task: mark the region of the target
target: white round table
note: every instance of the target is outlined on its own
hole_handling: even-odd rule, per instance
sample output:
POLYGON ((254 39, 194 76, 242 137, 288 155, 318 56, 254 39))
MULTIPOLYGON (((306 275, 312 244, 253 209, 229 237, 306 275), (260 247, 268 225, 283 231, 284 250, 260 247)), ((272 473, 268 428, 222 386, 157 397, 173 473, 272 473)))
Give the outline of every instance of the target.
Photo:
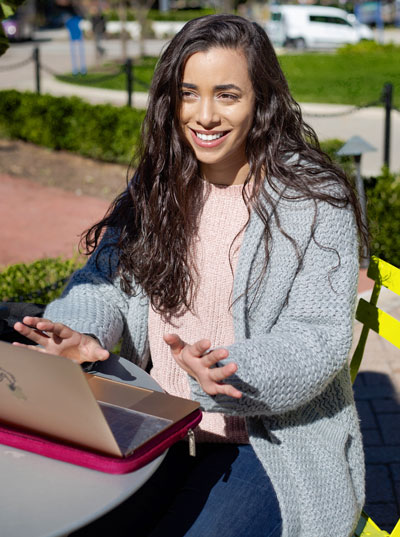
MULTIPOLYGON (((0 444, 0 473, 1 477, 0 496, 0 537, 49 537, 64 536, 94 520, 114 508, 141 487, 157 469, 165 456, 166 452, 144 467, 134 472, 121 475, 109 474, 84 468, 6 446, 0 444)), ((99 366, 96 374, 154 390, 162 391, 159 385, 143 370, 124 359, 113 355, 99 366)))

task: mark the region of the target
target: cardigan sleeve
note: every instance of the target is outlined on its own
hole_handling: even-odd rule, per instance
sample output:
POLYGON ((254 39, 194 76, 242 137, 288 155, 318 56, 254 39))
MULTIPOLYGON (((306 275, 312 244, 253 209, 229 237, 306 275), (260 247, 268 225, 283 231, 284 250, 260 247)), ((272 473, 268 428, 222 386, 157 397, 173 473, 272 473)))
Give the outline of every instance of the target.
POLYGON ((48 305, 43 316, 53 321, 63 323, 77 331, 94 335, 106 349, 111 350, 121 337, 128 309, 128 296, 120 289, 120 281, 116 274, 118 257, 115 245, 115 236, 108 229, 97 249, 92 255, 85 266, 73 275, 61 297, 48 305))
POLYGON ((358 238, 353 212, 349 209, 334 207, 326 203, 321 203, 314 237, 309 243, 305 252, 301 268, 294 279, 286 302, 272 328, 265 333, 256 327, 250 330, 250 337, 228 346, 229 356, 220 365, 233 361, 238 365, 237 373, 225 380, 243 393, 242 399, 235 399, 225 396, 207 396, 195 380, 190 379, 193 400, 199 401, 204 410, 246 416, 279 414, 293 410, 307 403, 320 394, 343 368, 346 364, 352 341, 352 327, 358 277, 358 238))

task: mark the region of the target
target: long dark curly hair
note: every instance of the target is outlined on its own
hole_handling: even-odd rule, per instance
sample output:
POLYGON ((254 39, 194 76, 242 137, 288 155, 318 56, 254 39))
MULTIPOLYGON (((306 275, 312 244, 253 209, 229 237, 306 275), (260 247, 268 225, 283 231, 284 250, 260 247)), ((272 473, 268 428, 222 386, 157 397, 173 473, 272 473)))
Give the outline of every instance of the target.
MULTIPOLYGON (((276 198, 270 191, 274 191, 281 197, 314 200, 315 207, 319 199, 342 208, 349 205, 354 208, 357 223, 362 236, 362 225, 356 196, 344 173, 320 149, 315 132, 303 121, 300 107, 292 97, 272 45, 263 29, 257 24, 234 15, 212 15, 192 20, 174 37, 162 55, 156 67, 150 91, 147 113, 142 128, 142 142, 137 158, 138 166, 126 190, 114 201, 105 217, 85 233, 84 242, 88 254, 94 252, 106 227, 117 229, 118 269, 124 291, 133 293, 133 282, 140 285, 149 298, 154 309, 165 315, 174 315, 191 308, 194 289, 193 268, 190 257, 190 247, 196 231, 203 200, 203 181, 197 159, 181 130, 179 120, 181 85, 185 63, 194 53, 220 47, 242 51, 247 59, 249 74, 255 94, 255 108, 253 120, 247 139, 246 151, 249 167, 243 195, 249 211, 255 211, 265 224, 265 265, 258 278, 260 282, 269 260, 270 218, 274 217, 280 227, 276 198)), ((294 240, 290 238, 301 267, 301 257, 294 240)))

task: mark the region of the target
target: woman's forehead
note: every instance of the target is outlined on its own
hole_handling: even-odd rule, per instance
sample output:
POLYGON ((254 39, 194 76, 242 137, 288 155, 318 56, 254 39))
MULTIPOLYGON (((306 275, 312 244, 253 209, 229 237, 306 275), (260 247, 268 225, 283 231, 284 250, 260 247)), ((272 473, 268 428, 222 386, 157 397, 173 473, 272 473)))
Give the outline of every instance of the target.
POLYGON ((216 84, 230 83, 233 79, 239 81, 243 84, 251 83, 248 71, 248 62, 245 53, 240 49, 235 49, 219 47, 214 47, 207 50, 194 53, 186 60, 183 71, 183 82, 191 83, 191 81, 203 81, 205 77, 212 77, 216 84))

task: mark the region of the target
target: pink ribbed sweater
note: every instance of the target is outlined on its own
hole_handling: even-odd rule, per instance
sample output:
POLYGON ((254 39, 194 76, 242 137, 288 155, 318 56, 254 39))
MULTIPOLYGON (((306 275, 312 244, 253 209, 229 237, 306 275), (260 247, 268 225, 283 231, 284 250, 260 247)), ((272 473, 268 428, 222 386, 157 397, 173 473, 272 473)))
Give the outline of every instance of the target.
MULTIPOLYGON (((151 375, 168 393, 183 397, 191 397, 187 375, 174 361, 163 339, 164 333, 177 333, 185 342, 192 343, 203 338, 209 339, 213 347, 228 345, 234 342, 234 331, 231 305, 233 284, 233 275, 236 265, 244 228, 248 218, 248 212, 242 197, 242 185, 234 185, 227 187, 211 185, 205 187, 205 199, 197 237, 194 244, 193 258, 198 274, 195 283, 195 292, 193 312, 186 311, 183 315, 166 320, 150 307, 149 314, 149 342, 153 365, 151 375)), ((244 418, 229 416, 213 413, 204 413, 202 421, 195 432, 196 440, 202 442, 223 442, 248 443, 248 437, 244 418)))

